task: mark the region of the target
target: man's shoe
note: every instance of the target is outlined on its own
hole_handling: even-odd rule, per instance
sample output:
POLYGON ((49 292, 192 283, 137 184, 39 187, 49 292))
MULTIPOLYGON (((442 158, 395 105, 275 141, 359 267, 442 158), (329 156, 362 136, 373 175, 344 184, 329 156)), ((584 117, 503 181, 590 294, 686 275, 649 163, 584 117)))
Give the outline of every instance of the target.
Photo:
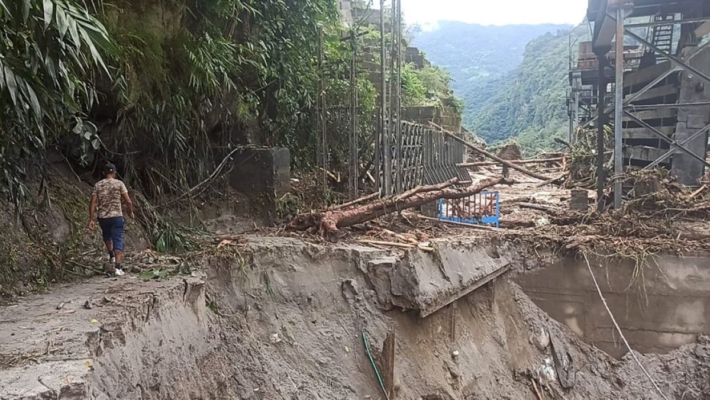
POLYGON ((125 275, 124 271, 122 269, 118 268, 116 268, 115 273, 116 276, 121 276, 125 275))

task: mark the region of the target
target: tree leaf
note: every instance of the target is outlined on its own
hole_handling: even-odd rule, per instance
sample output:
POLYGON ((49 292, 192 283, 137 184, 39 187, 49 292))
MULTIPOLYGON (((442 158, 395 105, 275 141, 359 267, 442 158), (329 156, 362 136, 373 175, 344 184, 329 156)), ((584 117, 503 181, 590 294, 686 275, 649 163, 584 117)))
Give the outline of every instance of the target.
POLYGON ((69 30, 72 40, 77 50, 81 48, 81 40, 77 26, 76 22, 74 19, 70 18, 68 20, 69 30))
POLYGON ((51 23, 53 15, 54 4, 52 0, 45 0, 43 1, 44 11, 44 29, 46 30, 49 26, 51 23))
POLYGON ((11 68, 6 65, 4 69, 5 75, 5 80, 7 89, 10 95, 12 101, 16 108, 18 106, 17 99, 18 94, 17 89, 17 83, 15 79, 15 76, 11 68))
POLYGON ((30 104, 32 110, 35 116, 39 120, 41 120, 43 116, 43 112, 37 96, 34 90, 31 85, 27 84, 26 86, 30 104))
POLYGON ((22 9, 22 15, 24 23, 27 23, 32 5, 32 0, 23 0, 22 9))
POLYGON ((55 14, 55 19, 60 40, 63 40, 69 27, 67 17, 64 11, 61 7, 56 7, 55 14))

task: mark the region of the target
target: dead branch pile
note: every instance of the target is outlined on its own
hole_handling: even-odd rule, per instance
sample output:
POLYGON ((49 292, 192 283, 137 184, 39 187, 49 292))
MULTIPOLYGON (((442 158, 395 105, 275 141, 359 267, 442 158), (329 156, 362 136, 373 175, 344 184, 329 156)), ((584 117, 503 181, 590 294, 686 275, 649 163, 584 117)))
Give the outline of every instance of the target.
POLYGON ((464 188, 452 187, 458 182, 456 178, 438 185, 420 186, 404 193, 366 202, 354 202, 352 207, 329 209, 315 213, 299 215, 287 225, 287 230, 298 231, 318 232, 323 236, 337 232, 341 228, 348 227, 370 221, 388 214, 421 206, 435 201, 439 199, 458 199, 465 198, 499 184, 510 184, 514 182, 501 178, 494 178, 485 180, 464 188))
POLYGON ((629 213, 636 213, 654 217, 677 218, 705 218, 710 216, 710 194, 707 183, 703 183, 699 189, 694 190, 673 180, 665 169, 657 169, 653 170, 644 170, 630 171, 623 185, 634 188, 628 194, 629 199, 624 205, 624 212, 629 213))
MULTIPOLYGON (((577 140, 572 148, 568 162, 568 166, 570 174, 566 186, 592 189, 596 186, 597 172, 597 129, 586 129, 578 128, 576 132, 577 140)), ((607 176, 610 176, 613 166, 612 153, 610 151, 604 153, 604 169, 607 176)), ((613 131, 611 127, 605 125, 605 149, 613 148, 613 131)))

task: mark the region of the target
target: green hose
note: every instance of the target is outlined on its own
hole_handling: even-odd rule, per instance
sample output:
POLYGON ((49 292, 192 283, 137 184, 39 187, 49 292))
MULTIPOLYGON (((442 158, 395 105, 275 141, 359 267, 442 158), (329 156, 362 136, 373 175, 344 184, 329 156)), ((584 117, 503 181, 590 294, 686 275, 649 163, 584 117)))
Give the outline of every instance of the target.
POLYGON ((362 333, 362 338, 366 353, 369 359, 381 388, 387 400, 389 400, 389 396, 387 392, 382 378, 374 360, 371 351, 369 343, 365 334, 365 332, 362 333))

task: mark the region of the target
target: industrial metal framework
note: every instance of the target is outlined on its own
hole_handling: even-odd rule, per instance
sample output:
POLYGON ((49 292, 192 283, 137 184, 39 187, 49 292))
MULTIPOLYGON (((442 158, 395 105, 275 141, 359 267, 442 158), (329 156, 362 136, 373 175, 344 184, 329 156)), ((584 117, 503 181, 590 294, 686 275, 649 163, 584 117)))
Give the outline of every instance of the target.
POLYGON ((653 168, 660 165, 667 166, 682 184, 695 185, 710 165, 706 160, 710 119, 710 49, 704 39, 710 32, 710 0, 589 0, 587 18, 594 25, 592 42, 581 44, 577 66, 570 71, 570 138, 578 126, 597 127, 598 206, 601 210, 606 178, 603 171, 604 137, 604 126, 614 120, 614 173, 612 177, 615 209, 621 207, 623 189, 624 165, 635 165, 645 168, 653 168), (613 90, 608 89, 613 82, 613 90))

